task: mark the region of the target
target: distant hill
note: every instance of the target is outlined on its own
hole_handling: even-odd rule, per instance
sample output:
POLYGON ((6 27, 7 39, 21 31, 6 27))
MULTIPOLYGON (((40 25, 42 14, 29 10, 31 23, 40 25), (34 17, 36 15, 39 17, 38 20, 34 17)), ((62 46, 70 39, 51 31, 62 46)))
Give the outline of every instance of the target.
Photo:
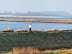
POLYGON ((61 16, 59 17, 63 16, 61 17, 71 16, 71 14, 67 12, 61 11, 54 11, 50 12, 51 11, 47 12, 33 12, 21 13, 15 13, 15 15, 20 16, 61 16))
POLYGON ((70 13, 63 11, 46 11, 42 12, 31 12, 23 13, 19 12, 13 13, 12 12, 0 13, 0 15, 6 15, 19 16, 50 16, 63 17, 72 17, 72 15, 70 13))

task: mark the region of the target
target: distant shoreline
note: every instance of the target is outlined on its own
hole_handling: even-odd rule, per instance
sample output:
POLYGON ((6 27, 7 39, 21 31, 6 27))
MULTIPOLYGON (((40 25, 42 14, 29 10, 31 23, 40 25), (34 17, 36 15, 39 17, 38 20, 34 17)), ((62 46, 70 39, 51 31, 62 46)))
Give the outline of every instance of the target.
POLYGON ((4 21, 11 22, 32 22, 45 23, 63 23, 68 24, 72 24, 72 19, 4 19, 0 18, 0 21, 4 21))

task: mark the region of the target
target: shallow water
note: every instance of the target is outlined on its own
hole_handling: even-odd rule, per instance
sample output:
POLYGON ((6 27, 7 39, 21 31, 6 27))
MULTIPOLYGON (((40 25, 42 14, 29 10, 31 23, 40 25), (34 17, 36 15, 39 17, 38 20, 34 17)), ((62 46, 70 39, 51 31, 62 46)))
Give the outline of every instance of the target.
POLYGON ((61 29, 70 29, 68 30, 72 29, 72 24, 68 24, 56 23, 43 23, 31 22, 10 22, 0 21, 0 31, 3 30, 8 29, 9 28, 14 30, 15 31, 18 29, 27 29, 28 31, 29 27, 29 24, 32 24, 32 29, 38 29, 42 31, 45 31, 47 29, 53 29, 54 28, 58 30, 61 29))

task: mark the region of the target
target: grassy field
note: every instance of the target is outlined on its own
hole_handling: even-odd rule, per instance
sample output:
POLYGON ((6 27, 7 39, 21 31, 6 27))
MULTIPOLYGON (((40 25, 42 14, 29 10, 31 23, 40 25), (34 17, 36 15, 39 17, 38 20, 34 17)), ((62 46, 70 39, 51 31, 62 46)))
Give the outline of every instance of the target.
POLYGON ((72 32, 70 31, 56 31, 52 32, 0 32, 0 52, 5 51, 10 51, 15 47, 20 48, 27 47, 36 48, 40 50, 41 51, 47 50, 51 49, 52 50, 65 48, 69 49, 67 48, 72 48, 72 32))

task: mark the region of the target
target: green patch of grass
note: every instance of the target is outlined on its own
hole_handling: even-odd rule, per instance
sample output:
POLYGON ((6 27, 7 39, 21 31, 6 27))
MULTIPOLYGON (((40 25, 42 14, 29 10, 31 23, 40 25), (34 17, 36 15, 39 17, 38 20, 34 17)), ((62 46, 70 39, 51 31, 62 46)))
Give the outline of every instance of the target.
POLYGON ((20 48, 25 47, 32 47, 37 48, 43 50, 47 49, 51 49, 64 48, 71 48, 72 46, 72 32, 61 32, 58 31, 54 32, 14 32, 10 33, 12 32, 6 33, 4 32, 0 33, 0 51, 8 51, 12 50, 12 48, 16 47, 20 48))

